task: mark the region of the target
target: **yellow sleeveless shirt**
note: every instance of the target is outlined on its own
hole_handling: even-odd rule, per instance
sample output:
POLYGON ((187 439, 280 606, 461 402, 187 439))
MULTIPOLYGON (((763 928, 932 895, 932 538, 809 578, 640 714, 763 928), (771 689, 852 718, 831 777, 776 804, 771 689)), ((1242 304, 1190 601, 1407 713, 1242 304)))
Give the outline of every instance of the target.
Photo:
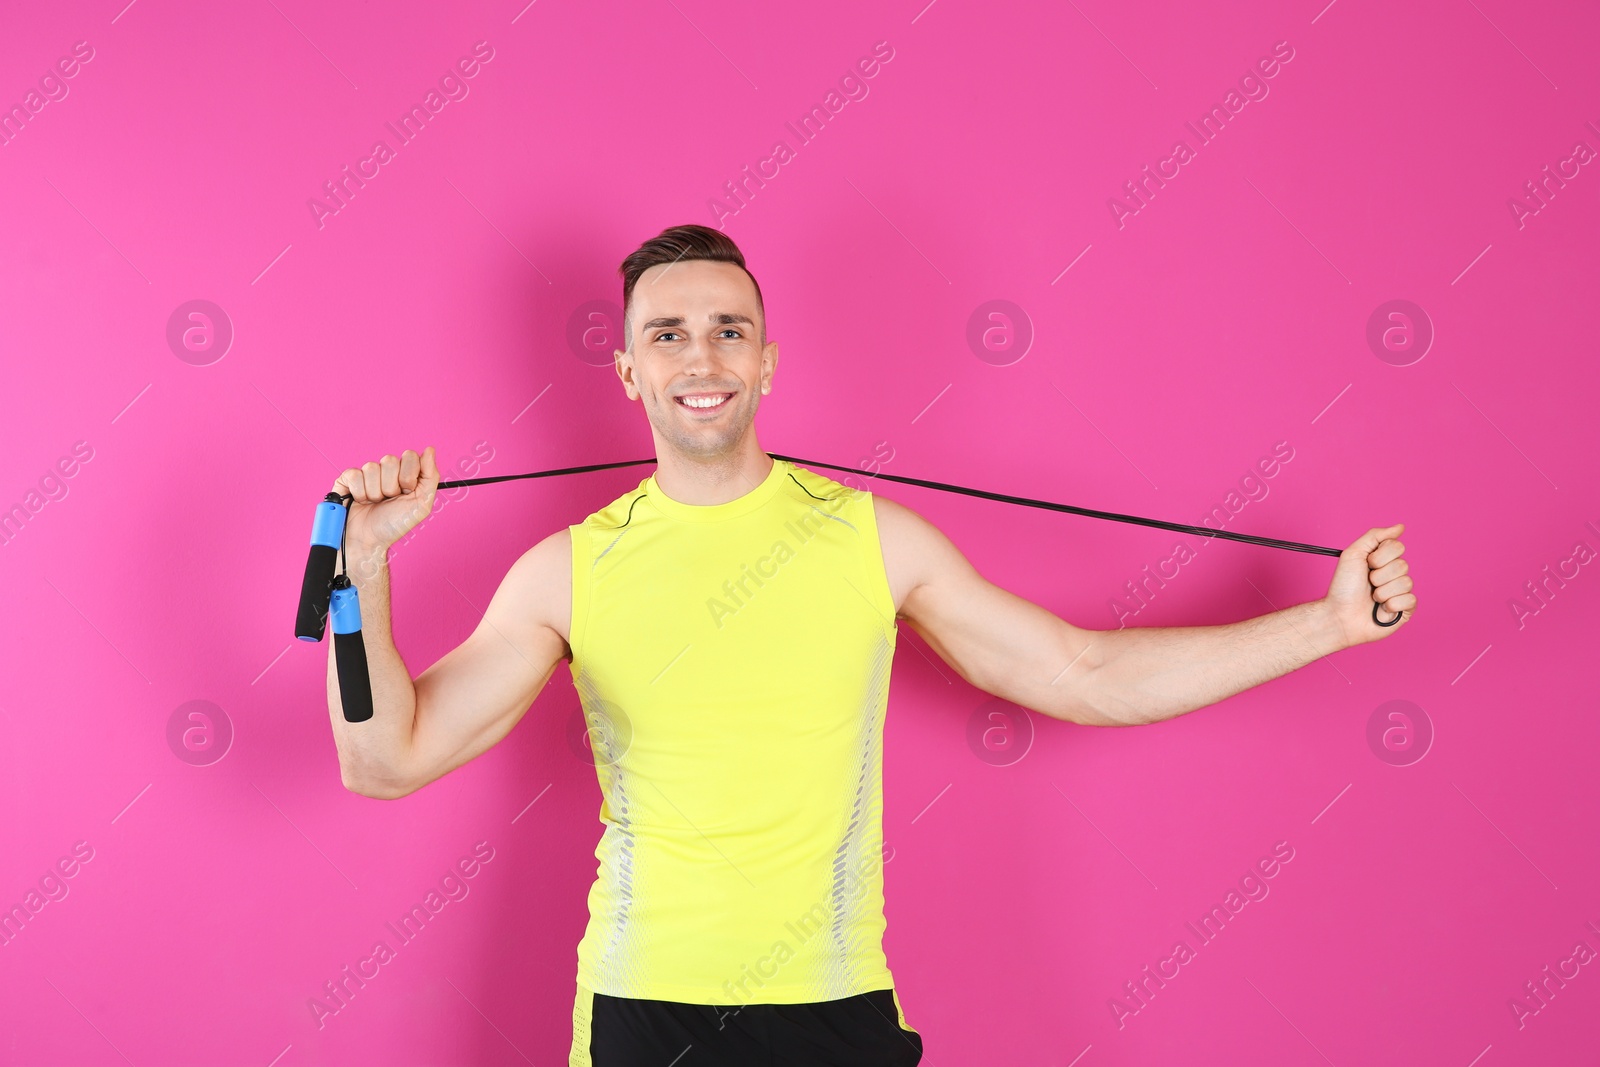
POLYGON ((717 505, 689 505, 666 497, 651 476, 571 529, 573 554, 570 669, 583 706, 602 795, 597 877, 588 895, 589 920, 578 950, 579 986, 606 995, 704 1004, 813 1003, 894 986, 883 950, 882 734, 897 625, 870 494, 776 459, 766 479, 742 497, 717 505))

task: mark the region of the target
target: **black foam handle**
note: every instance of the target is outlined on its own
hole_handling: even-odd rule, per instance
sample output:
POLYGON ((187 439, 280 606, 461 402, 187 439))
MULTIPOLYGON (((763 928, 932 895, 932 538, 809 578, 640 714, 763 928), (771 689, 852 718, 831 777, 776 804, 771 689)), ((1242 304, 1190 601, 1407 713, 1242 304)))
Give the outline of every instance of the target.
POLYGON ((296 619, 295 634, 298 639, 320 641, 324 635, 338 550, 329 546, 313 544, 310 548, 304 575, 296 619))
POLYGON ((344 718, 348 722, 362 722, 372 719, 373 709, 369 674, 362 635, 359 630, 352 633, 334 633, 334 640, 337 669, 344 718))

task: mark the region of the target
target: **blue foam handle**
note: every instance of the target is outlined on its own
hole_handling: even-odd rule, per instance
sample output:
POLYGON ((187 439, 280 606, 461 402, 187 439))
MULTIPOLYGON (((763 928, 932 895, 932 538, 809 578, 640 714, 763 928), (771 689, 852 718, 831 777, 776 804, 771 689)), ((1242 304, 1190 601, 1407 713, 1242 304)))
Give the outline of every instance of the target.
POLYGON ((348 586, 333 590, 331 597, 330 620, 333 632, 337 634, 352 634, 361 632, 361 621, 358 592, 354 586, 348 586))
POLYGON ((310 542, 312 546, 319 545, 336 549, 340 548, 348 508, 337 502, 324 500, 317 505, 310 542))
POLYGON ((329 605, 329 597, 342 541, 347 513, 340 494, 331 491, 316 507, 310 546, 297 610, 295 631, 297 638, 307 641, 321 641, 324 632, 329 605))

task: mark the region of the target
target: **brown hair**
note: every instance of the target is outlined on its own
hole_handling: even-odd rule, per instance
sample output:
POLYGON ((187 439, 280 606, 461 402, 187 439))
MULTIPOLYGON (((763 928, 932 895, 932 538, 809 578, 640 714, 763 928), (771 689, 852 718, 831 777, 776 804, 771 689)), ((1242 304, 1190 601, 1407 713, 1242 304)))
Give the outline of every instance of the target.
POLYGON ((627 348, 631 349, 632 339, 630 316, 632 291, 641 275, 653 266, 691 260, 708 260, 732 263, 745 271, 755 288, 761 319, 761 345, 766 343, 764 305, 759 284, 746 266, 743 254, 733 240, 719 230, 697 224, 686 224, 668 228, 643 243, 623 260, 618 269, 623 281, 624 328, 627 348))

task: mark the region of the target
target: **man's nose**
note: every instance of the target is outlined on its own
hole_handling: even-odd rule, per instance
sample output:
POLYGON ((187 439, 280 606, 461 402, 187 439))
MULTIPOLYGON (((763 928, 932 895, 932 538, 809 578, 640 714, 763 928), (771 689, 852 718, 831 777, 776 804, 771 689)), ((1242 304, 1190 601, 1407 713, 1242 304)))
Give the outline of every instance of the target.
POLYGON ((688 343, 683 366, 684 372, 707 376, 715 373, 721 368, 720 359, 715 347, 707 337, 691 338, 688 343))

